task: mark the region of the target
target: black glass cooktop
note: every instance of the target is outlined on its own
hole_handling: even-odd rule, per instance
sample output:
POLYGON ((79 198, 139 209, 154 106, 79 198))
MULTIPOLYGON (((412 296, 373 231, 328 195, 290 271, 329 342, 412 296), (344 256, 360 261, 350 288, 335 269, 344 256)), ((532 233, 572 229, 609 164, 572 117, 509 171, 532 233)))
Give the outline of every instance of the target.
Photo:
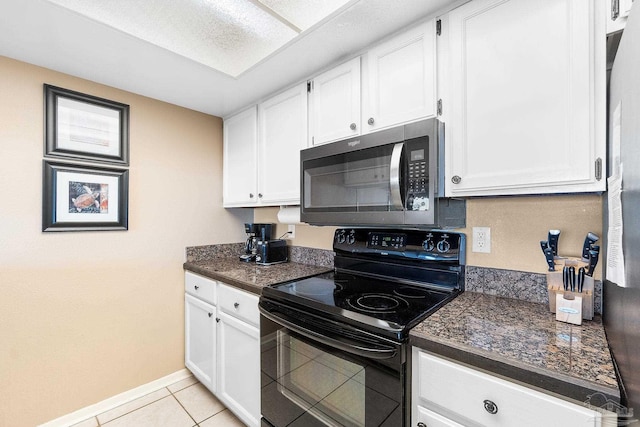
POLYGON ((449 291, 441 291, 423 286, 406 284, 343 273, 330 272, 320 275, 263 289, 263 295, 292 302, 328 314, 333 314, 384 329, 400 330, 413 326, 446 301, 456 295, 449 291))

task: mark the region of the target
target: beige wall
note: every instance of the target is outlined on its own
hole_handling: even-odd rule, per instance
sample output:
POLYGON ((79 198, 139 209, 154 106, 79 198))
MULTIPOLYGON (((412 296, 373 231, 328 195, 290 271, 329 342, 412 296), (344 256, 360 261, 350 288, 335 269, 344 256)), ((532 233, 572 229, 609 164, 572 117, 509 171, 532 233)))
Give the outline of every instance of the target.
POLYGON ((222 158, 221 119, 19 62, 0 57, 0 241, 0 426, 31 426, 53 419, 184 368, 183 267, 185 246, 242 241, 244 237, 242 222, 250 219, 251 210, 226 211, 222 208, 221 181, 222 158), (50 84, 130 104, 130 178, 129 231, 123 232, 41 233, 43 133, 43 83, 50 84))
MULTIPOLYGON (((586 195, 568 195, 474 198, 467 200, 467 228, 459 230, 467 234, 467 265, 542 273, 546 273, 546 263, 539 244, 540 240, 547 240, 548 229, 560 229, 559 254, 566 256, 579 256, 585 236, 589 230, 602 237, 602 196, 590 194, 586 195), (491 254, 471 252, 472 227, 491 227, 491 254)), ((315 227, 303 225, 296 225, 296 238, 290 244, 331 250, 334 227, 315 227)), ((277 208, 262 208, 255 211, 255 222, 277 222, 277 208)), ((287 231, 287 225, 278 224, 276 233, 278 237, 287 231)), ((598 279, 601 275, 600 262, 595 274, 598 279)))

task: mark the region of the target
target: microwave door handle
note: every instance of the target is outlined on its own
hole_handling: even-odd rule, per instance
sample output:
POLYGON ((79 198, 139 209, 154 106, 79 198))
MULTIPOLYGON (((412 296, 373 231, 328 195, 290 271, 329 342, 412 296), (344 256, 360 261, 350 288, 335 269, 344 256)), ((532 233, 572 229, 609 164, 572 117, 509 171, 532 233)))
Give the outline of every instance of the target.
POLYGON ((401 160, 404 147, 404 143, 396 143, 393 148, 390 163, 390 193, 392 206, 400 210, 404 209, 401 192, 401 184, 400 180, 401 170, 401 160))

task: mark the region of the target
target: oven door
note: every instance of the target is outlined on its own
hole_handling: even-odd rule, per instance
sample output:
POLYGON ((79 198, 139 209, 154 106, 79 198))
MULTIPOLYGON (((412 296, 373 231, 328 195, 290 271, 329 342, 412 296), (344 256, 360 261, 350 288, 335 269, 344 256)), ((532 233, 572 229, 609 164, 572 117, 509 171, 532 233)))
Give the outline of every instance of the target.
POLYGON ((355 426, 362 427, 385 426, 402 426, 405 411, 403 386, 406 366, 403 345, 380 338, 378 342, 370 337, 357 338, 358 333, 347 325, 341 334, 336 323, 324 330, 313 321, 307 322, 313 316, 306 313, 268 308, 269 304, 261 303, 261 372, 262 382, 261 401, 263 426, 283 427, 288 426, 310 427, 317 426, 355 426))

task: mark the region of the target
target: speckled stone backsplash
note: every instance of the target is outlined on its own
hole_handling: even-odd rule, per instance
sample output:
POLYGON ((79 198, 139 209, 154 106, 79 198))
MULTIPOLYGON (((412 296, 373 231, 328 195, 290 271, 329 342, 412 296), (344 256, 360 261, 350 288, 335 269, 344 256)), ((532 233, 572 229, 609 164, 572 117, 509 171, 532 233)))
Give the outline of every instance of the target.
POLYGON ((212 259, 218 257, 229 257, 238 256, 244 251, 245 243, 231 243, 229 244, 221 244, 200 246, 188 247, 186 249, 186 262, 197 262, 212 259))
MULTIPOLYGON (((470 291, 511 298, 544 304, 548 304, 548 296, 546 275, 544 274, 470 266, 466 266, 465 285, 466 290, 470 291)), ((594 309, 595 313, 602 314, 602 281, 596 280, 594 286, 594 309)))
POLYGON ((313 248, 294 246, 290 246, 289 257, 290 255, 290 261, 309 265, 313 265, 333 268, 334 264, 334 255, 333 251, 313 248))
MULTIPOLYGON (((244 243, 233 243, 229 244, 225 244, 198 246, 186 248, 186 262, 196 262, 213 259, 219 257, 232 257, 239 256, 244 251, 244 243)), ((293 246, 289 246, 289 261, 303 264, 333 268, 334 263, 333 261, 334 255, 333 251, 305 247, 293 246)))

